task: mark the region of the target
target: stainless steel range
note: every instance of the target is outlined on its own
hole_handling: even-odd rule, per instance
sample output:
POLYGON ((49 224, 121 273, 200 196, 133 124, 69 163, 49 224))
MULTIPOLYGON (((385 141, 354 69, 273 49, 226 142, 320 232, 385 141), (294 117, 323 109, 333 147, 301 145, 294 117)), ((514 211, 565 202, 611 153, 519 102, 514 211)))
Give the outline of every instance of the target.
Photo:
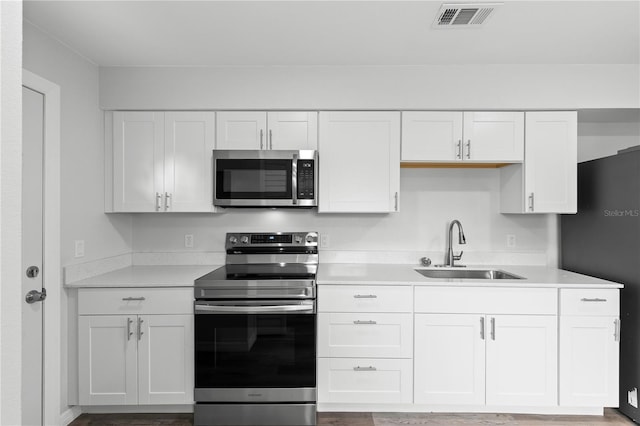
POLYGON ((195 400, 194 425, 316 425, 316 288, 315 281, 318 264, 318 236, 316 232, 293 232, 289 233, 228 233, 226 239, 226 265, 195 280, 195 400))

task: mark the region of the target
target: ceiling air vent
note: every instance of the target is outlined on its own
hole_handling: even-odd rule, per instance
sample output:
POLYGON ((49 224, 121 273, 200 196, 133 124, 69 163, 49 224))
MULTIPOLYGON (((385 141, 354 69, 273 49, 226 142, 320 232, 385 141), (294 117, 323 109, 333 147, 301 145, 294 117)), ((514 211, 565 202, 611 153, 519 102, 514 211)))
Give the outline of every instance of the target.
POLYGON ((454 28, 479 27, 483 25, 495 9, 503 3, 466 3, 464 4, 443 4, 440 9, 436 20, 433 26, 435 28, 454 28))

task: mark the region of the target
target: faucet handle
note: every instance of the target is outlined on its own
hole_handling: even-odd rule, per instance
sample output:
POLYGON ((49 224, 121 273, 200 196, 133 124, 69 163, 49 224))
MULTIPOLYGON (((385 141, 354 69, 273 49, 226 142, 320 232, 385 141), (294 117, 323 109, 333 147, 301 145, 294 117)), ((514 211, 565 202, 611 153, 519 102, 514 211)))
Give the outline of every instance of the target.
POLYGON ((463 251, 462 251, 457 255, 453 254, 453 259, 456 260, 461 260, 463 253, 463 251))
POLYGON ((432 262, 430 258, 424 257, 423 256, 420 260, 422 265, 425 266, 430 266, 432 262))

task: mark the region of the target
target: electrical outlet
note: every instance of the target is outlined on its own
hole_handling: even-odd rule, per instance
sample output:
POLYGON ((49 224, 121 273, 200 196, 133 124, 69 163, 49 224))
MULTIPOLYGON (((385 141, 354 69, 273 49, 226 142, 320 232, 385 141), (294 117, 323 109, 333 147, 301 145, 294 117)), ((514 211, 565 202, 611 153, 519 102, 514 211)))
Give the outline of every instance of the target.
POLYGON ((638 392, 637 388, 633 388, 633 390, 628 391, 628 401, 629 405, 634 406, 632 407, 638 408, 638 392))
POLYGON ((75 258, 79 258, 84 257, 85 253, 85 241, 83 240, 76 240, 74 241, 75 245, 75 258))
POLYGON ((516 248, 516 236, 512 234, 507 234, 507 248, 516 248))
POLYGON ((322 233, 320 237, 320 247, 323 248, 329 248, 330 244, 330 239, 329 234, 323 233, 322 233))
POLYGON ((184 237, 184 246, 187 248, 193 248, 194 244, 194 236, 191 234, 185 234, 184 237))

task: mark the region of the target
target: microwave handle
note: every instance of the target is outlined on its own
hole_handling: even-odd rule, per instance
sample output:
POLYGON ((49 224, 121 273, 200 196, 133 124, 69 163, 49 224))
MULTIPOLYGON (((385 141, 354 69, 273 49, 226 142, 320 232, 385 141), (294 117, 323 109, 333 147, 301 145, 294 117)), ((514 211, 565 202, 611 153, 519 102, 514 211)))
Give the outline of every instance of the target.
POLYGON ((298 156, 297 154, 293 154, 292 165, 292 204, 295 205, 298 203, 297 194, 297 168, 298 156))

